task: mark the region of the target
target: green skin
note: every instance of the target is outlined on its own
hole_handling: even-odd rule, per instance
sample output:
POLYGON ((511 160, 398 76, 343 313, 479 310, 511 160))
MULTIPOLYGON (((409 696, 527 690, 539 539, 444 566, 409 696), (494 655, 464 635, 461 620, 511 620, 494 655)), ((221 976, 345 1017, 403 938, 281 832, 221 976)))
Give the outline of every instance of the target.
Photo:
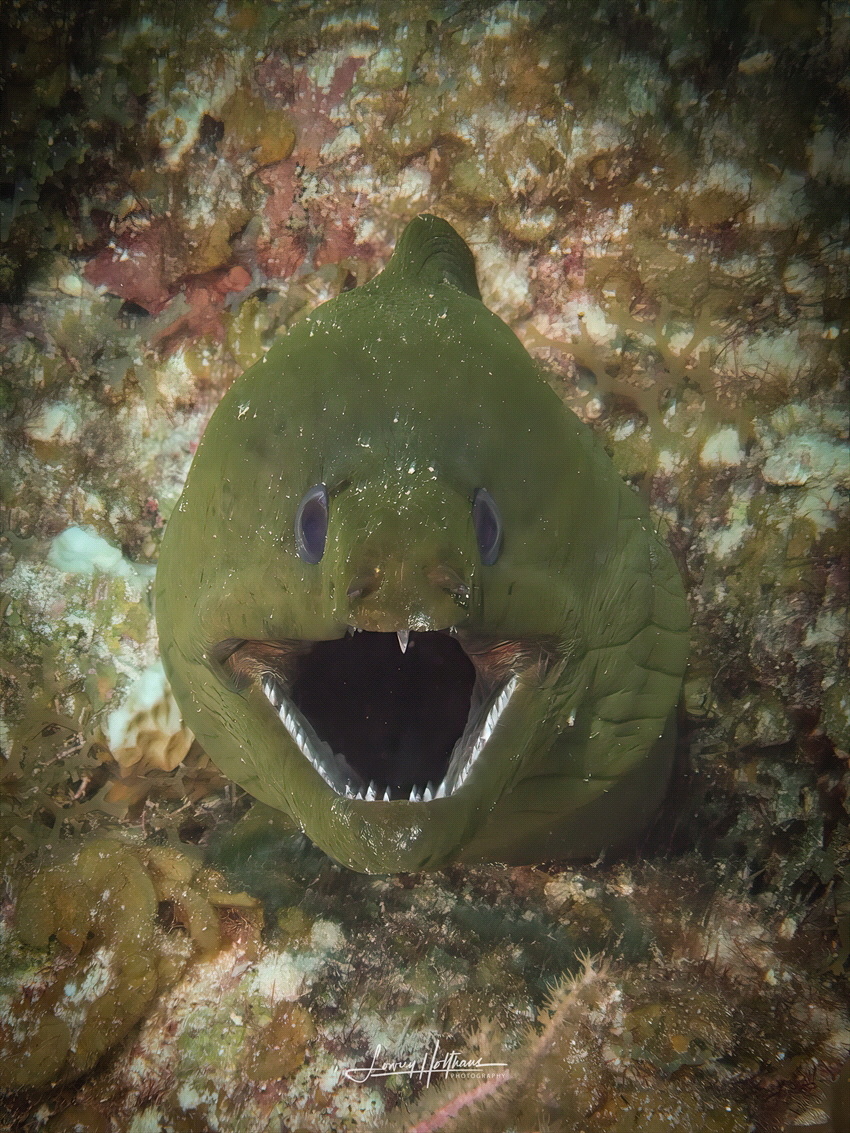
POLYGON ((470 249, 446 222, 424 215, 408 225, 387 268, 376 279, 317 308, 234 383, 210 421, 165 534, 157 576, 157 618, 164 665, 186 722, 221 770, 261 801, 286 815, 331 857, 355 870, 377 874, 439 868, 450 861, 527 863, 553 858, 594 856, 636 834, 653 814, 666 790, 673 748, 673 717, 688 654, 688 613, 679 573, 638 495, 622 482, 592 432, 560 402, 512 331, 480 301, 470 249), (520 672, 518 687, 465 783, 450 797, 423 802, 368 802, 339 797, 303 756, 255 681, 238 691, 208 651, 224 638, 325 640, 343 637, 349 625, 382 632, 460 627, 508 639, 557 638, 557 661, 544 677, 520 672), (329 486, 328 542, 321 563, 305 564, 297 553, 292 517, 305 491, 319 482, 329 486), (481 564, 470 503, 481 486, 496 500, 504 521, 503 550, 494 565, 481 564), (434 568, 447 566, 469 585, 467 608, 434 581, 434 568), (353 581, 380 571, 381 585, 372 593, 350 598, 353 581))

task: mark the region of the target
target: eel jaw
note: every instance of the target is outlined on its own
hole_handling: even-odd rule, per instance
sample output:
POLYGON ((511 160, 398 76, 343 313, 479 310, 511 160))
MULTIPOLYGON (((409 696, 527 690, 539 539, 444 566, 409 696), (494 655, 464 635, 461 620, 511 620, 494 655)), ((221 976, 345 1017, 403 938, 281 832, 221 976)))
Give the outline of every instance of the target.
POLYGON ((328 641, 254 641, 226 639, 210 651, 230 685, 257 684, 294 743, 329 788, 340 798, 365 803, 428 803, 455 795, 481 762, 523 676, 539 680, 552 664, 555 650, 552 641, 513 641, 456 630, 378 633, 349 629, 349 635, 328 641))
MULTIPOLYGON (((268 676, 262 683, 263 691, 299 749, 332 790, 341 797, 361 801, 399 801, 399 795, 387 785, 383 787, 373 779, 366 785, 362 776, 349 764, 344 755, 336 753, 326 741, 321 741, 310 723, 286 697, 275 680, 268 676)), ((423 785, 412 785, 408 798, 408 802, 426 802, 449 797, 463 785, 494 731, 518 684, 518 677, 513 676, 494 699, 484 719, 474 729, 467 729, 453 750, 446 774, 436 786, 432 780, 423 785)))

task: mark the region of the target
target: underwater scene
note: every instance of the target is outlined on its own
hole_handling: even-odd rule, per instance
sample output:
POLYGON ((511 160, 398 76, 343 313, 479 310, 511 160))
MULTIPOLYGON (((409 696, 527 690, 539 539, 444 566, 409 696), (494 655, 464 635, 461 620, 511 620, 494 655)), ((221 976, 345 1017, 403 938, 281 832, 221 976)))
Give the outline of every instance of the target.
POLYGON ((352 3, 341 0, 6 0, 0 9, 0 409, 3 419, 0 471, 0 1130, 18 1133, 847 1133, 850 1128, 850 509, 850 3, 839 0, 554 0, 352 3))

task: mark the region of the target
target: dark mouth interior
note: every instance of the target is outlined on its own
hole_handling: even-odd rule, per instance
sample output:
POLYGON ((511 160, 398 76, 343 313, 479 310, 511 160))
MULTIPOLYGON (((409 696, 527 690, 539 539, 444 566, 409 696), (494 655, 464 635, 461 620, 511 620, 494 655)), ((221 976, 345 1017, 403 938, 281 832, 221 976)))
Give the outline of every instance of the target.
POLYGON ((295 662, 291 690, 292 701, 312 725, 319 737, 344 756, 366 783, 373 781, 388 786, 393 794, 406 798, 413 785, 443 780, 454 745, 462 735, 471 711, 476 669, 456 639, 443 632, 411 632, 406 653, 402 653, 396 633, 360 632, 341 639, 317 642, 295 662))

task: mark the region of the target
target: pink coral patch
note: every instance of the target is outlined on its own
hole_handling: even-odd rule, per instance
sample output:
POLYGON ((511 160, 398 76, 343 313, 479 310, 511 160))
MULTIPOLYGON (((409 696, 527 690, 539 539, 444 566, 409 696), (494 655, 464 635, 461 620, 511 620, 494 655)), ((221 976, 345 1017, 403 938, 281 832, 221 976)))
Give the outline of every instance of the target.
POLYGON ((165 221, 155 221, 146 227, 139 229, 129 229, 115 235, 110 245, 95 256, 84 268, 85 278, 94 286, 104 286, 110 293, 135 303, 153 315, 162 311, 172 297, 175 289, 172 277, 176 262, 170 251, 171 238, 165 221))
POLYGON ((195 276, 185 284, 185 296, 189 309, 179 316, 156 336, 155 343, 169 349, 173 348, 180 339, 188 338, 192 339, 205 335, 218 339, 223 338, 224 330, 221 314, 228 296, 244 290, 252 279, 247 270, 239 265, 195 276))
POLYGON ((306 255, 305 231, 307 224, 307 214, 296 198, 300 190, 300 183, 296 175, 296 162, 293 157, 258 171, 257 177, 270 191, 265 203, 266 232, 258 240, 256 253, 258 266, 271 278, 289 278, 300 266, 306 255))
POLYGON ((355 254, 357 224, 362 214, 351 194, 344 200, 336 199, 332 217, 325 203, 303 206, 299 199, 302 188, 300 170, 313 170, 321 166, 321 148, 338 135, 339 125, 330 115, 351 87, 364 58, 352 56, 343 61, 336 69, 328 86, 322 88, 312 81, 303 67, 293 66, 278 56, 270 58, 258 69, 258 82, 269 94, 284 104, 296 130, 296 149, 290 158, 260 171, 258 176, 270 191, 265 204, 265 231, 257 245, 257 264, 271 278, 290 278, 307 258, 308 234, 323 233, 323 239, 314 257, 315 267, 336 262, 355 254))
POLYGON ((321 147, 338 133, 339 125, 330 118, 331 111, 338 106, 353 84, 357 71, 365 61, 364 57, 350 56, 336 68, 328 86, 321 87, 311 81, 303 67, 294 67, 279 56, 272 56, 259 68, 257 82, 286 106, 288 115, 296 130, 296 156, 299 164, 311 170, 318 164, 321 147))
POLYGON ((322 233, 323 239, 315 254, 314 263, 317 268, 325 264, 334 264, 354 256, 362 258, 371 256, 374 250, 371 245, 358 243, 357 228, 366 208, 366 202, 358 195, 348 193, 319 201, 314 209, 310 210, 311 227, 322 233))

